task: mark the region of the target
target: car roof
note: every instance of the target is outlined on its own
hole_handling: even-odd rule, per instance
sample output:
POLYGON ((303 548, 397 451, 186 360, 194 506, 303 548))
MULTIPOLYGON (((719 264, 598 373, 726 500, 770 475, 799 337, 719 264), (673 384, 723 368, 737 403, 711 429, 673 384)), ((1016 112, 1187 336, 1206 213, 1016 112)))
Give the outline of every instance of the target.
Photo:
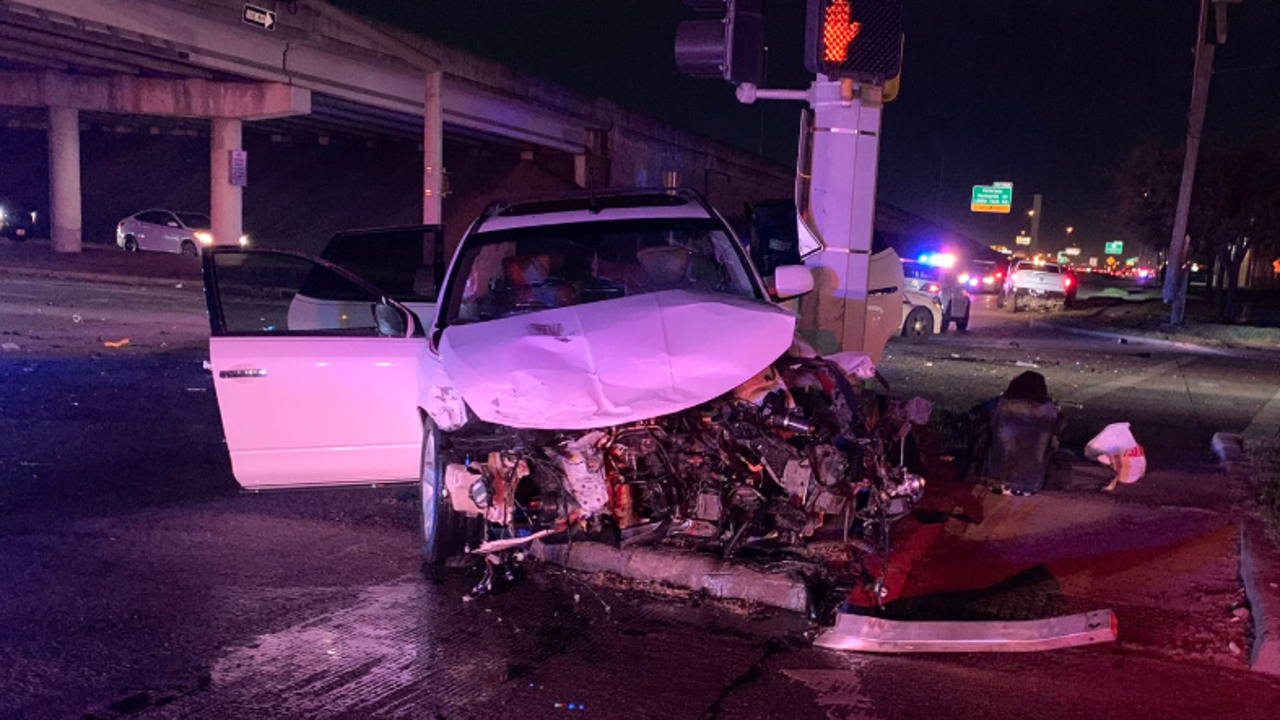
POLYGON ((639 190, 630 189, 594 192, 579 192, 520 201, 494 203, 487 208, 473 227, 473 232, 487 232, 517 228, 614 220, 690 218, 707 219, 716 217, 715 213, 696 192, 684 189, 660 190, 639 190))

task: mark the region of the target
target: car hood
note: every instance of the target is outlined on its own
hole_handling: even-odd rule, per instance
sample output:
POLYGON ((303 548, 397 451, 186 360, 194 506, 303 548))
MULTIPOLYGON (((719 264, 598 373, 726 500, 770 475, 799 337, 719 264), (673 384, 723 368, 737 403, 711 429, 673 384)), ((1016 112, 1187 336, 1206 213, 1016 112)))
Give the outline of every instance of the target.
POLYGON ((643 420, 684 410, 726 393, 756 375, 785 352, 794 340, 795 317, 766 302, 713 293, 672 290, 536 312, 476 324, 449 326, 442 334, 439 347, 445 372, 473 413, 484 421, 519 428, 571 430, 597 428, 643 420))

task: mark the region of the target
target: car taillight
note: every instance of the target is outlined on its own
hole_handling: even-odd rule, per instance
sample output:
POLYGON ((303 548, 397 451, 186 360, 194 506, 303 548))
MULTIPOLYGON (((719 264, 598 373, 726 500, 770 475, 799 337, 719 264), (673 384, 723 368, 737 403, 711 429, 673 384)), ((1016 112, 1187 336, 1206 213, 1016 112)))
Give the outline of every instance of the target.
POLYGON ((998 280, 1003 278, 1005 274, 1001 271, 997 271, 995 274, 995 278, 998 280))
POLYGON ((927 292, 932 293, 936 293, 940 292, 940 286, 936 284, 930 284, 927 288, 927 292))
POLYGON ((1072 285, 1073 281, 1070 276, 1066 276, 1063 280, 1064 289, 1069 289, 1072 285))

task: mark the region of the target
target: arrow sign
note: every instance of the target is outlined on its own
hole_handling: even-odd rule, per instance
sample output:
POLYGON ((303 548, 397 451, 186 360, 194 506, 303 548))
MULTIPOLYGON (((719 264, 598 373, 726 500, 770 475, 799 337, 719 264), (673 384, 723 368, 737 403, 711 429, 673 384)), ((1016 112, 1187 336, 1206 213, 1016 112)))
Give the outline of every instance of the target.
POLYGON ((823 25, 824 58, 827 62, 838 63, 846 62, 848 56, 849 46, 859 33, 861 29, 861 22, 851 22, 851 8, 848 0, 836 0, 827 7, 823 25))
POLYGON ((268 30, 274 30, 276 23, 276 12, 245 3, 242 18, 245 23, 268 30))

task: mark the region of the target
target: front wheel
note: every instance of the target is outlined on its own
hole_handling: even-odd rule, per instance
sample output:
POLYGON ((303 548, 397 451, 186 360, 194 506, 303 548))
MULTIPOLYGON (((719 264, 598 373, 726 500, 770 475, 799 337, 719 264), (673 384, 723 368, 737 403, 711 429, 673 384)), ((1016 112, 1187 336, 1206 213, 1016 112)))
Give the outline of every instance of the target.
POLYGON ((442 450, 445 439, 444 433, 428 418, 424 423, 420 480, 421 502, 421 543, 424 563, 429 566, 444 566, 451 558, 464 554, 470 530, 482 527, 483 519, 472 518, 454 510, 445 485, 445 462, 442 450))
POLYGON ((124 240, 124 250, 127 252, 137 252, 139 248, 136 238, 132 235, 127 235, 124 240))
POLYGON ((941 333, 946 333, 952 324, 951 307, 949 303, 944 312, 941 325, 941 333))
POLYGON ((200 255, 199 250, 195 244, 189 240, 187 241, 183 241, 180 248, 180 254, 187 257, 196 257, 200 255))
POLYGON ((964 316, 956 321, 956 327, 958 331, 965 332, 968 330, 971 310, 971 307, 966 309, 964 316))
POLYGON ((933 333, 934 323, 932 313, 925 307, 915 307, 908 315, 904 324, 903 334, 910 343, 925 343, 933 333))

